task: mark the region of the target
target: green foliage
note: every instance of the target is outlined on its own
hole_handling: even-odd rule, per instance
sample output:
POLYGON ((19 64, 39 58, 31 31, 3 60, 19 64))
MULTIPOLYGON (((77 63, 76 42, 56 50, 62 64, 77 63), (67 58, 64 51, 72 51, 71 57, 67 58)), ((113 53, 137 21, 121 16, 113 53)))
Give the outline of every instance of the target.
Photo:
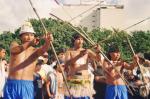
POLYGON ((103 47, 105 53, 107 54, 108 50, 110 45, 114 43, 117 44, 122 55, 121 54, 122 58, 122 59, 127 60, 127 61, 131 59, 131 53, 129 49, 128 44, 126 41, 126 37, 129 36, 125 31, 122 31, 118 29, 113 29, 112 31, 110 30, 104 29, 98 30, 100 29, 93 30, 93 33, 91 34, 93 39, 103 47))
MULTIPOLYGON (((107 53, 109 46, 111 43, 115 43, 118 45, 122 55, 122 58, 128 61, 129 60, 131 59, 132 55, 128 44, 126 40, 127 35, 131 41, 132 44, 135 51, 138 52, 150 52, 150 42, 149 44, 150 38, 150 31, 136 31, 131 34, 133 34, 132 36, 128 35, 125 31, 122 31, 118 29, 109 30, 107 29, 95 29, 89 32, 88 32, 86 27, 85 29, 84 27, 82 31, 81 28, 77 27, 74 28, 76 29, 82 33, 83 33, 83 30, 84 30, 91 39, 96 43, 100 44, 102 47, 104 52, 107 53)), ((46 27, 47 31, 52 33, 54 38, 54 40, 53 44, 55 48, 57 53, 63 48, 67 48, 66 49, 72 46, 72 41, 71 43, 72 37, 72 35, 77 32, 68 25, 72 25, 71 24, 66 22, 61 22, 50 18, 48 19, 42 19, 43 22, 46 27)), ((19 36, 20 27, 13 33, 9 32, 9 31, 4 33, 0 35, 0 40, 2 45, 3 44, 4 45, 7 51, 8 55, 7 54, 7 58, 8 60, 10 55, 9 51, 9 47, 11 42, 15 40, 16 41, 20 43, 19 36)), ((34 19, 30 19, 31 22, 37 34, 35 35, 39 37, 40 37, 45 34, 45 32, 39 20, 34 19)), ((87 41, 84 46, 87 48, 91 48, 91 46, 87 41)), ((39 46, 43 44, 44 42, 45 41, 41 41, 39 45, 39 46)), ((52 50, 51 52, 50 50, 51 54, 49 55, 53 56, 52 50)))
POLYGON ((0 39, 1 43, 5 48, 7 52, 6 59, 8 60, 10 55, 9 48, 10 45, 12 41, 17 40, 15 41, 19 41, 15 34, 12 33, 8 31, 9 32, 4 32, 4 33, 0 35, 0 39))
POLYGON ((145 31, 147 32, 141 31, 136 31, 131 34, 133 34, 132 39, 134 47, 134 48, 136 51, 137 52, 150 52, 150 42, 149 44, 150 40, 150 31, 145 31))

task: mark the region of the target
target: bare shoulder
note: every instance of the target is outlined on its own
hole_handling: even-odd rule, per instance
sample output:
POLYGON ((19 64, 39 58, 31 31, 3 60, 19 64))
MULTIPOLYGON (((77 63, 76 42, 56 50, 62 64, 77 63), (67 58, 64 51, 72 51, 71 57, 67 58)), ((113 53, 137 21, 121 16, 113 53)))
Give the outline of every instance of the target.
POLYGON ((69 48, 65 51, 68 52, 73 51, 73 48, 69 48))
POLYGON ((96 53, 90 49, 86 49, 87 52, 90 58, 91 57, 93 57, 91 58, 96 57, 96 53))
POLYGON ((18 42, 14 41, 13 41, 10 46, 11 48, 14 47, 19 46, 18 42))
POLYGON ((70 54, 73 50, 73 48, 70 48, 66 50, 65 54, 70 54))
POLYGON ((90 49, 86 49, 88 53, 95 53, 90 49))
POLYGON ((110 65, 106 59, 104 59, 103 64, 103 65, 105 68, 110 67, 107 65, 110 65))

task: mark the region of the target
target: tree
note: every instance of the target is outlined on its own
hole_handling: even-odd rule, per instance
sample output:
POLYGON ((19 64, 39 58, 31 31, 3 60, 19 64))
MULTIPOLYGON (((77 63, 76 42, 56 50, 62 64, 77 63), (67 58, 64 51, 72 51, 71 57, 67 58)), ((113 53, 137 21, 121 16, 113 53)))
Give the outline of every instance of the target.
POLYGON ((150 52, 150 42, 149 44, 150 38, 150 31, 144 31, 146 32, 142 31, 135 31, 131 34, 133 34, 132 39, 135 51, 138 52, 143 52, 141 53, 150 52))
MULTIPOLYGON (((126 60, 130 60, 132 56, 129 46, 126 40, 126 36, 128 36, 131 41, 132 44, 135 51, 138 52, 150 52, 150 42, 149 44, 150 38, 150 31, 135 31, 131 33, 133 34, 132 36, 128 35, 126 31, 124 31, 117 29, 107 30, 109 29, 100 29, 98 28, 93 30, 89 32, 88 33, 87 28, 83 27, 82 31, 81 28, 77 27, 74 28, 78 30, 82 33, 83 33, 83 29, 87 34, 94 42, 99 44, 102 46, 104 53, 107 53, 110 44, 113 43, 117 43, 117 45, 118 45, 122 55, 122 58, 126 60)), ((52 33, 54 37, 54 41, 53 44, 55 48, 57 53, 59 53, 60 52, 62 48, 68 48, 72 46, 70 45, 73 45, 71 41, 72 39, 72 35, 77 32, 70 27, 71 24, 66 22, 60 22, 60 21, 49 18, 50 19, 42 19, 42 20, 45 25, 47 30, 52 33)), ((8 60, 10 55, 9 51, 9 47, 11 42, 15 40, 16 41, 19 43, 20 43, 19 36, 20 26, 15 32, 15 33, 8 32, 4 32, 4 33, 0 35, 0 40, 2 45, 3 44, 4 45, 7 51, 8 55, 7 54, 7 58, 8 60)), ((36 33, 36 37, 37 36, 41 37, 44 33, 43 27, 42 26, 39 20, 34 19, 30 19, 31 22, 36 33)), ((84 46, 87 48, 91 48, 91 46, 87 41, 86 44, 84 46)), ((39 45, 39 46, 43 44, 44 42, 42 39, 39 45)), ((50 50, 51 55, 53 55, 52 51, 50 50)))

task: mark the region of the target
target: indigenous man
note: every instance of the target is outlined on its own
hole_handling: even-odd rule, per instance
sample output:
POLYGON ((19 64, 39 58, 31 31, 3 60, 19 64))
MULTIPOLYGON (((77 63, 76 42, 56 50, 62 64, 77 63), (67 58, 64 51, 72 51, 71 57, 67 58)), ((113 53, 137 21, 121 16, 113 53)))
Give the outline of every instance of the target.
POLYGON ((7 99, 34 99, 34 95, 33 80, 33 74, 35 69, 36 63, 37 58, 40 56, 49 49, 50 43, 51 41, 52 43, 52 35, 50 34, 49 33, 44 35, 43 38, 45 40, 45 44, 39 48, 32 47, 38 43, 38 41, 35 37, 35 33, 32 26, 30 22, 25 22, 25 23, 21 28, 20 34, 19 34, 22 44, 20 45, 16 42, 12 42, 10 49, 11 56, 10 57, 10 67, 8 79, 5 87, 4 94, 4 98, 7 99))
POLYGON ((107 78, 106 80, 107 86, 106 88, 105 99, 128 99, 127 93, 127 89, 125 84, 123 80, 122 79, 119 74, 121 74, 121 72, 123 69, 123 68, 127 69, 131 69, 131 71, 134 67, 134 65, 132 64, 130 65, 125 62, 124 61, 120 59, 120 54, 119 49, 117 45, 113 44, 112 46, 111 44, 108 54, 108 58, 110 58, 111 62, 113 65, 113 66, 109 63, 106 61, 104 61, 104 67, 108 70, 110 74, 108 75, 107 73, 106 78, 107 78))
MULTIPOLYGON (((84 40, 82 36, 77 34, 76 33, 73 37, 72 42, 74 46, 66 52, 65 67, 69 69, 65 69, 67 73, 67 77, 68 83, 72 97, 72 99, 81 99, 79 98, 86 99, 92 99, 93 91, 93 89, 91 87, 91 80, 90 73, 88 71, 88 59, 90 59, 100 61, 101 59, 101 57, 99 55, 88 49, 84 49, 83 46, 84 40)), ((65 99, 71 99, 67 91, 65 91, 65 99)))

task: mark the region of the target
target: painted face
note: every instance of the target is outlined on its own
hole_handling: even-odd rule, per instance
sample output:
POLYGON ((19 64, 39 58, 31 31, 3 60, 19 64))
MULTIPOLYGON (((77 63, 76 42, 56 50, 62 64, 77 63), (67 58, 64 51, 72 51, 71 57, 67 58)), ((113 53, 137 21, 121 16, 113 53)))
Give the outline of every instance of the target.
POLYGON ((116 52, 112 52, 110 53, 111 59, 117 61, 119 58, 120 60, 120 52, 118 51, 116 52))
POLYGON ((25 33, 21 35, 21 38, 22 42, 29 42, 33 40, 34 40, 35 36, 34 38, 34 34, 30 33, 25 33))
POLYGON ((0 58, 4 58, 6 54, 5 48, 4 50, 3 48, 0 52, 0 58))
POLYGON ((74 43, 74 46, 79 48, 80 46, 80 49, 83 45, 84 40, 82 39, 84 38, 80 37, 76 39, 74 43))

